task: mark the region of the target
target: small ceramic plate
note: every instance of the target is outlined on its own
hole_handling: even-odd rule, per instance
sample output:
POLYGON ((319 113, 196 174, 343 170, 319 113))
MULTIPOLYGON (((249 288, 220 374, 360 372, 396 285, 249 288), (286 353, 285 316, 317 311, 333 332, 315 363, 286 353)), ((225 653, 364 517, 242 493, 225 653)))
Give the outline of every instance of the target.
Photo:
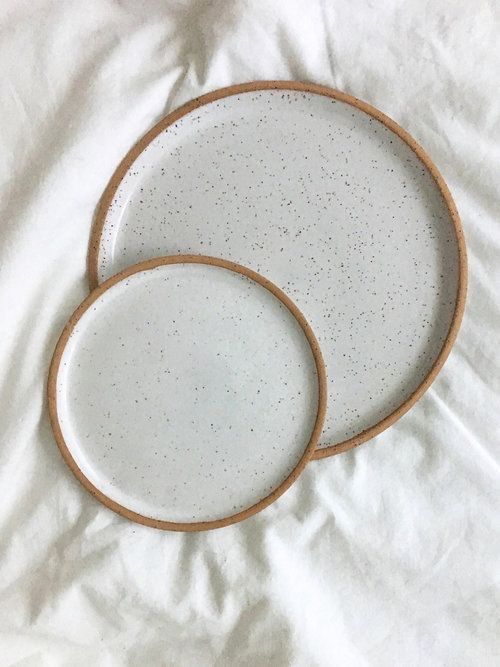
POLYGON ((325 418, 326 374, 316 339, 301 313, 279 289, 252 271, 225 261, 200 256, 157 259, 134 266, 97 288, 74 313, 57 344, 49 376, 49 407, 56 440, 68 464, 84 486, 111 509, 146 525, 176 530, 199 530, 218 527, 246 518, 272 502, 296 479, 315 449, 325 418))
POLYGON ((201 253, 225 257, 248 266, 270 278, 296 302, 319 337, 330 379, 328 414, 317 457, 343 451, 377 434, 403 414, 429 386, 448 354, 459 327, 465 296, 465 250, 459 219, 448 190, 430 159, 408 134, 379 111, 343 93, 315 85, 290 82, 258 82, 220 90, 193 101, 166 117, 133 148, 118 168, 103 197, 91 241, 89 269, 92 287, 136 261, 164 254, 201 253))

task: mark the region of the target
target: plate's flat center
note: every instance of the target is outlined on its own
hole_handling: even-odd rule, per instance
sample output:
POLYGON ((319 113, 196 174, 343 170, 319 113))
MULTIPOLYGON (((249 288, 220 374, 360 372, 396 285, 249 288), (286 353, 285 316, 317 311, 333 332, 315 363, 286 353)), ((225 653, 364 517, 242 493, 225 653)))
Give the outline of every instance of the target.
POLYGON ((58 417, 66 445, 85 477, 110 499, 143 516, 164 521, 183 522, 215 521, 251 507, 277 488, 295 468, 308 446, 318 409, 317 373, 312 353, 304 333, 294 316, 271 292, 249 278, 221 267, 198 264, 175 264, 136 273, 108 288, 79 319, 61 357, 57 382, 58 417))
POLYGON ((297 303, 318 336, 329 374, 329 409, 320 445, 339 443, 374 425, 406 401, 431 370, 449 330, 457 295, 458 267, 457 246, 449 211, 431 175, 409 146, 383 124, 354 106, 317 94, 282 90, 264 90, 233 95, 193 110, 158 135, 138 157, 120 184, 104 226, 99 255, 99 272, 101 280, 142 259, 175 252, 210 254, 242 263, 270 278, 297 303))

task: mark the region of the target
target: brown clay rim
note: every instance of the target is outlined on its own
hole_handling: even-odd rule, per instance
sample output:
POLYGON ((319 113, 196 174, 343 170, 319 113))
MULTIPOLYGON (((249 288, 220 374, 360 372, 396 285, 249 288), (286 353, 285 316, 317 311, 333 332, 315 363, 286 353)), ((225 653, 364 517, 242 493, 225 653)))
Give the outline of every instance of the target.
POLYGON ((312 457, 322 430, 326 413, 327 391, 326 369, 318 343, 310 326, 301 312, 286 294, 270 281, 259 274, 243 266, 222 259, 197 255, 177 255, 148 260, 134 265, 107 280, 90 294, 75 311, 66 325, 57 343, 50 366, 48 381, 48 399, 50 419, 55 438, 63 457, 75 476, 91 494, 110 509, 131 520, 154 528, 178 531, 198 531, 219 528, 244 520, 263 509, 285 492, 298 477, 312 457), (144 516, 128 509, 112 500, 93 485, 76 463, 64 439, 59 423, 57 404, 57 377, 62 355, 69 338, 80 318, 101 295, 116 284, 136 273, 153 269, 157 267, 171 264, 202 264, 220 267, 247 277, 271 292, 292 314, 302 329, 310 346, 316 367, 318 382, 318 401, 316 418, 311 436, 303 455, 292 472, 274 491, 254 505, 233 515, 213 521, 182 523, 159 520, 144 516))
POLYGON ((116 192, 126 172, 145 147, 161 132, 187 114, 199 107, 230 96, 253 91, 278 89, 300 91, 321 95, 341 101, 359 109, 382 123, 404 141, 414 152, 431 174, 446 204, 453 224, 458 250, 459 275, 455 309, 449 331, 440 352, 428 374, 414 392, 395 410, 376 424, 343 442, 317 449, 312 459, 319 459, 347 451, 369 440, 382 432, 393 424, 417 402, 436 378, 451 350, 459 330, 465 306, 467 287, 467 259, 465 241, 459 215, 452 197, 446 184, 433 161, 413 137, 388 116, 369 104, 341 91, 317 84, 295 81, 261 81, 239 84, 213 91, 190 101, 166 116, 147 132, 127 154, 114 173, 101 198, 91 234, 88 256, 88 268, 89 282, 92 290, 98 283, 98 260, 100 241, 107 213, 116 192))

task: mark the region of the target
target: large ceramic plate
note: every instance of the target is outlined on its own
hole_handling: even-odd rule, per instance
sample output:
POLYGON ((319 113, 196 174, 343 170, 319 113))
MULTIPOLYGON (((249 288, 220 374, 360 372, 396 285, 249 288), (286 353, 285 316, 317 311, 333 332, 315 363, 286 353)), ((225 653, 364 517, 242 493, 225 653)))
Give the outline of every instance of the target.
POLYGON ((199 530, 223 526, 245 518, 271 503, 296 479, 315 449, 324 421, 326 393, 325 371, 318 345, 308 324, 292 302, 272 284, 245 268, 216 259, 196 256, 157 259, 134 266, 95 290, 75 312, 58 342, 49 374, 49 406, 55 436, 64 457, 80 481, 103 503, 129 518, 155 527, 179 530, 199 530))
POLYGON ((457 333, 465 299, 465 250, 459 219, 446 185, 425 153, 406 132, 377 110, 343 93, 314 85, 289 82, 259 82, 220 90, 195 100, 165 118, 135 146, 120 165, 103 197, 91 241, 89 269, 93 286, 138 260, 169 253, 207 253, 240 262, 267 276, 293 298, 317 333, 327 366, 329 378, 329 410, 317 457, 343 451, 377 434, 404 413, 427 388, 443 364, 457 333))

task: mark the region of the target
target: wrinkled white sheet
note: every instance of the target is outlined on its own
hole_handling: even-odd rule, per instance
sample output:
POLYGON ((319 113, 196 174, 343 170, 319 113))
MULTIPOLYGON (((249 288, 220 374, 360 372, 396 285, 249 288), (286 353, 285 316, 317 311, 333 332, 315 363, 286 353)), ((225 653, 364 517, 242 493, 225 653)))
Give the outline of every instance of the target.
POLYGON ((500 144, 499 47, 500 9, 496 0, 467 1, 273 0, 140 1, 136 0, 4 0, 0 17, 1 282, 0 521, 0 665, 334 666, 500 665, 499 588, 500 573, 499 356, 500 235, 498 197, 500 144), (163 533, 127 522, 98 504, 79 486, 63 462, 51 435, 44 386, 53 346, 66 319, 86 293, 86 251, 95 205, 115 166, 134 141, 167 111, 202 93, 231 83, 266 78, 294 78, 335 86, 374 104, 407 128, 430 153, 450 185, 463 220, 469 250, 470 284, 467 310, 458 342, 438 380, 416 407, 387 432, 353 452, 310 464, 300 481, 270 508, 242 524, 203 534, 163 533))

